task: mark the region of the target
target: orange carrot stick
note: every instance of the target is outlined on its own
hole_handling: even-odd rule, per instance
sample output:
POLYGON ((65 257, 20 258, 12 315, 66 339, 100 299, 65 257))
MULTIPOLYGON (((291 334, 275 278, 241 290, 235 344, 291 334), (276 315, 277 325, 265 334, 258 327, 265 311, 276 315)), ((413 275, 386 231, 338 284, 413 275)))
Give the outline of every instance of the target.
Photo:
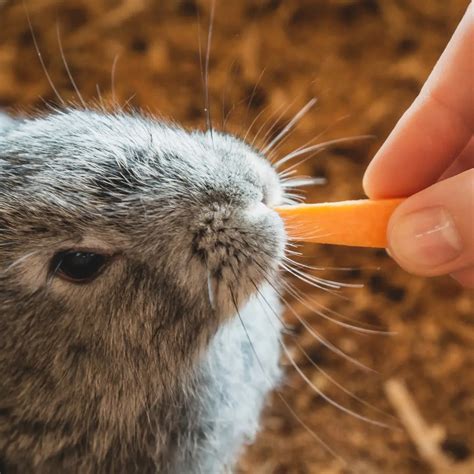
POLYGON ((289 206, 282 206, 275 208, 285 223, 287 234, 291 239, 319 243, 364 247, 387 248, 387 226, 390 216, 403 199, 371 200, 365 199, 348 201, 312 204, 305 204, 289 206))

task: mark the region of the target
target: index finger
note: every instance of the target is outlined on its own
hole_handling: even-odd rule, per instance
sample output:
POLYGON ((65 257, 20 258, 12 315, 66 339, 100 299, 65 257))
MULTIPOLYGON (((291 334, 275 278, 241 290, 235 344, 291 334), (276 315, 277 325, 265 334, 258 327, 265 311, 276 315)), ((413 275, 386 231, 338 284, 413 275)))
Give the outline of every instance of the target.
POLYGON ((474 67, 473 63, 474 33, 474 8, 469 6, 461 22, 417 98, 399 121, 389 137, 371 162, 364 176, 364 189, 370 198, 380 198, 408 196, 433 184, 455 159, 465 146, 473 134, 474 120, 474 96, 473 87, 474 67))

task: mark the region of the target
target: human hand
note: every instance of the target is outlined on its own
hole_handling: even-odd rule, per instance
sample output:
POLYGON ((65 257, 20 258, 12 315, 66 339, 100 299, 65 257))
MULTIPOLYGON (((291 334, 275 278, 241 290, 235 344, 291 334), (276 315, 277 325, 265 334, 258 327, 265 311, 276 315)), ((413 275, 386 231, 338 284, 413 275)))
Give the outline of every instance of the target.
POLYGON ((397 208, 390 220, 388 230, 389 254, 406 270, 417 275, 430 276, 450 274, 464 286, 474 287, 474 73, 474 8, 471 4, 445 50, 418 96, 399 121, 366 170, 363 183, 366 194, 373 199, 411 196, 397 208))

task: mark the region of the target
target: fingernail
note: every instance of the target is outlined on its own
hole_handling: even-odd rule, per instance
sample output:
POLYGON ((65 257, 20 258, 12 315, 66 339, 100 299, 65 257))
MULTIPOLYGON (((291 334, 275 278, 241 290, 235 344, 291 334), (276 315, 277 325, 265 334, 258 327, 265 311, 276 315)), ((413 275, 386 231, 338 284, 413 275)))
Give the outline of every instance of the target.
POLYGON ((426 209, 401 216, 392 224, 389 239, 391 253, 399 259, 412 264, 424 267, 435 267, 450 262, 459 256, 462 250, 462 243, 454 221, 450 214, 443 207, 435 207, 426 209))

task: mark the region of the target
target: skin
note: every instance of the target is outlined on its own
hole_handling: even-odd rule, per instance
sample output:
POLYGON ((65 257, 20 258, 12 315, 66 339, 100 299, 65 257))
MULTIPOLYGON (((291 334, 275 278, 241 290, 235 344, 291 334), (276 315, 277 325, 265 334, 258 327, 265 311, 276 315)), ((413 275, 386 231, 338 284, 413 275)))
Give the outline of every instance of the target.
POLYGON ((406 271, 422 276, 433 276, 450 274, 463 285, 470 288, 474 287, 474 169, 474 95, 473 91, 474 71, 473 51, 474 39, 474 9, 471 3, 446 48, 418 96, 401 118, 367 169, 363 181, 366 194, 373 199, 410 196, 396 211, 392 217, 388 228, 389 253, 406 271), (410 218, 421 230, 415 235, 400 230, 410 218), (449 245, 442 241, 446 235, 446 228, 450 230, 449 245), (444 225, 436 226, 434 221, 439 218, 444 225))

